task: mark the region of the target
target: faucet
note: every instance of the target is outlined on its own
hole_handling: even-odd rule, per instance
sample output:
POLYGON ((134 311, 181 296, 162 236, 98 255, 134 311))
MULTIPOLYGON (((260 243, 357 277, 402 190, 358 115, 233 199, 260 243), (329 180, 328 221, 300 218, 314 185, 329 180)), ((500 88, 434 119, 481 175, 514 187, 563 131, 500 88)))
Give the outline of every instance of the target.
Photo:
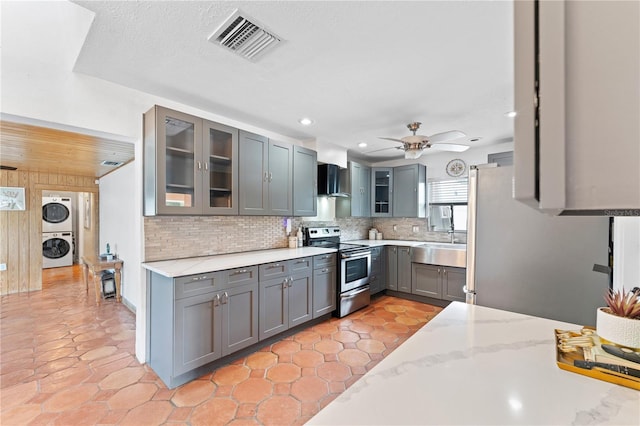
POLYGON ((450 243, 453 244, 455 239, 455 236, 453 228, 449 230, 448 229, 447 233, 450 234, 450 243))

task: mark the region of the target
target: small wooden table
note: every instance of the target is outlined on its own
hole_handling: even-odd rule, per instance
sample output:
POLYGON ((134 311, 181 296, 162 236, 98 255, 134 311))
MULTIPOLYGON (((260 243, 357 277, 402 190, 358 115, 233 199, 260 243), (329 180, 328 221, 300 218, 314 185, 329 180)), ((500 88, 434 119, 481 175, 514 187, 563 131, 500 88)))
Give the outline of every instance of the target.
POLYGON ((98 273, 105 270, 115 269, 114 275, 116 291, 116 301, 121 302, 121 271, 123 263, 122 259, 114 259, 109 261, 103 260, 98 256, 91 255, 81 257, 83 268, 83 277, 87 293, 88 293, 88 275, 89 270, 93 276, 93 280, 95 288, 96 298, 96 304, 100 305, 101 283, 101 274, 98 273))

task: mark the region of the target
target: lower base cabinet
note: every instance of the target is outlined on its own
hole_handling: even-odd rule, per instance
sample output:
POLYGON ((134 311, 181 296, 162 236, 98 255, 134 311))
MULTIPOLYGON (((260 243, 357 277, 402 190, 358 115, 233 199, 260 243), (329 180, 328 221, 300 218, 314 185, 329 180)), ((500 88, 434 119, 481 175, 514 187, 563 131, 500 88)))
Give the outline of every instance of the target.
POLYGON ((371 247, 371 268, 370 283, 369 281, 371 295, 377 294, 385 289, 385 262, 384 247, 371 247))
POLYGON ((442 266, 413 263, 411 267, 412 281, 412 294, 451 301, 465 301, 465 295, 463 289, 466 278, 466 270, 462 268, 446 267, 442 266))
POLYGON ((314 256, 313 287, 313 319, 335 311, 337 304, 337 296, 336 255, 334 254, 314 256))
POLYGON ((403 246, 391 246, 386 249, 386 260, 387 272, 386 270, 387 283, 386 288, 400 292, 411 293, 412 289, 411 260, 411 248, 403 246))

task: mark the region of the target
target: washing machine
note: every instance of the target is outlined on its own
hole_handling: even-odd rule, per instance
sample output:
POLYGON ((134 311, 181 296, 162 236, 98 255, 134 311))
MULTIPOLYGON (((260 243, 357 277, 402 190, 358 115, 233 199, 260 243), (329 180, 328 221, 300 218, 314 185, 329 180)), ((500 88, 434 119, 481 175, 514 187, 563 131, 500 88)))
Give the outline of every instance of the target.
POLYGON ((71 266, 73 263, 73 236, 72 232, 55 232, 53 233, 43 233, 43 268, 49 268, 67 266, 71 266))
POLYGON ((71 198, 67 197, 42 197, 42 216, 43 220, 42 225, 42 233, 61 232, 70 232, 73 230, 72 215, 72 205, 71 198))

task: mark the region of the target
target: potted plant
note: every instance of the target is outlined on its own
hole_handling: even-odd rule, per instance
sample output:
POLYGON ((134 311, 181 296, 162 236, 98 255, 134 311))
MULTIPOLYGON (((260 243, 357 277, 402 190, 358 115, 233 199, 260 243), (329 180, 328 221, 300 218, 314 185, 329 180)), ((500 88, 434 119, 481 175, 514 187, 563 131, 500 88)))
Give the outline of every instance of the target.
POLYGON ((620 290, 613 291, 611 290, 604 296, 608 306, 599 308, 597 312, 596 329, 598 335, 602 338, 618 345, 634 349, 640 349, 640 289, 637 287, 630 291, 620 290))

